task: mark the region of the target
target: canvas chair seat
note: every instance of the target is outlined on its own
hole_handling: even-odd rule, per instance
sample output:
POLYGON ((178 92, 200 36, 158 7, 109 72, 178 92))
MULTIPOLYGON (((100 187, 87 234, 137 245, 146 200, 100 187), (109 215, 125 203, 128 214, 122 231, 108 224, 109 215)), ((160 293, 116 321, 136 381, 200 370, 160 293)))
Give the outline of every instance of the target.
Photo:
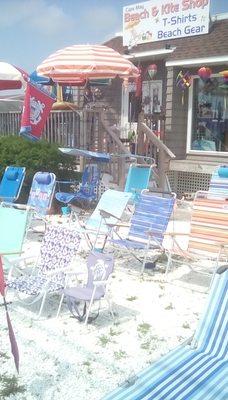
POLYGON ((228 270, 226 266, 218 270, 211 289, 204 312, 199 322, 194 336, 185 343, 176 348, 145 369, 122 383, 110 393, 104 396, 103 400, 195 400, 224 400, 228 398, 227 382, 228 370, 228 315, 227 311, 228 301, 228 270))
POLYGON ((60 187, 64 184, 68 184, 72 183, 68 181, 58 181, 58 190, 56 194, 55 193, 55 197, 60 203, 68 204, 72 202, 79 201, 91 203, 93 201, 97 200, 98 196, 98 192, 101 174, 100 170, 97 165, 91 164, 86 166, 83 172, 81 185, 79 183, 77 190, 73 192, 68 192, 60 190, 60 187))
MULTIPOLYGON (((92 296, 93 290, 93 288, 83 287, 77 287, 73 288, 69 288, 64 290, 64 293, 65 295, 78 300, 80 301, 82 300, 86 301, 90 301, 92 296)), ((105 292, 103 288, 97 288, 97 289, 94 295, 94 300, 98 300, 102 298, 104 296, 105 292)))
POLYGON ((132 195, 131 199, 134 203, 138 201, 141 191, 148 188, 151 175, 155 164, 152 160, 153 164, 152 165, 144 164, 131 164, 129 168, 124 190, 126 192, 130 192, 133 194, 132 195))
POLYGON ((70 224, 76 228, 85 238, 88 245, 91 249, 95 247, 97 241, 99 236, 102 235, 105 239, 114 225, 115 226, 121 219, 123 215, 129 201, 131 197, 131 193, 123 192, 115 190, 107 189, 102 195, 96 207, 93 212, 83 225, 81 223, 73 206, 71 206, 70 224), (101 215, 100 210, 102 210, 108 214, 110 216, 104 219, 101 215))
POLYGON ((176 196, 172 193, 167 193, 151 192, 147 190, 143 190, 135 206, 135 209, 131 219, 127 237, 122 238, 119 232, 118 227, 112 231, 112 237, 109 237, 109 242, 118 248, 120 247, 129 251, 134 257, 142 262, 141 274, 143 273, 148 257, 148 251, 151 249, 159 249, 164 252, 163 243, 164 235, 172 214, 176 196), (140 249, 144 249, 144 254, 141 261, 136 251, 140 249))
MULTIPOLYGON (((111 302, 107 295, 107 284, 114 267, 114 258, 112 254, 107 254, 99 252, 93 250, 90 253, 87 260, 87 281, 85 285, 81 286, 79 285, 75 287, 67 287, 64 289, 57 314, 58 317, 64 297, 65 296, 67 301, 68 307, 73 316, 80 321, 84 321, 86 325, 89 320, 92 307, 95 301, 99 301, 106 298, 108 303, 111 314, 113 315, 111 307, 111 302), (79 309, 80 303, 83 303, 83 312, 81 313, 79 309)), ((95 317, 92 317, 91 320, 97 318, 99 314, 99 307, 95 317)))
MULTIPOLYGON (((46 297, 49 293, 58 292, 65 287, 66 281, 66 277, 72 261, 78 250, 81 238, 76 231, 59 225, 48 225, 45 232, 41 245, 39 258, 31 270, 30 275, 24 275, 17 277, 13 277, 14 270, 18 268, 16 262, 10 271, 7 286, 15 290, 17 295, 21 292, 30 295, 38 296, 33 302, 37 301, 42 298, 42 300, 39 312, 39 316, 41 315, 46 297)), ((20 263, 20 259, 18 259, 18 263, 20 263)))
POLYGON ((8 287, 17 291, 24 293, 28 295, 33 295, 35 296, 41 293, 43 289, 48 290, 49 293, 58 291, 64 288, 64 283, 54 282, 56 281, 50 281, 47 277, 43 276, 21 276, 8 282, 8 287))
POLYGON ((25 176, 25 171, 26 171, 25 167, 21 167, 9 166, 5 169, 2 179, 0 183, 0 200, 3 201, 11 203, 11 202, 15 202, 18 198, 20 194, 25 176))
POLYGON ((197 261, 203 259, 214 261, 215 264, 213 276, 221 260, 226 260, 228 253, 228 233, 227 229, 228 223, 228 209, 227 196, 220 193, 219 194, 208 192, 198 191, 195 196, 192 207, 191 214, 190 232, 187 236, 188 238, 187 249, 183 249, 180 241, 181 233, 175 232, 175 231, 169 234, 172 238, 172 246, 165 249, 168 257, 166 272, 171 268, 173 255, 177 255, 197 261))

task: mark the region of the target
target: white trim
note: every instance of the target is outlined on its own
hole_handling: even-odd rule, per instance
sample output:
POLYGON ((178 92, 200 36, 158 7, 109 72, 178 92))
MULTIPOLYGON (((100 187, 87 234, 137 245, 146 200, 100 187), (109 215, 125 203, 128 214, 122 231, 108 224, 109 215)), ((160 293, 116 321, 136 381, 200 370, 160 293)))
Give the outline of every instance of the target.
POLYGON ((188 102, 188 108, 187 125, 187 132, 186 149, 186 153, 188 154, 191 149, 191 144, 192 126, 192 114, 193 96, 193 87, 194 77, 192 77, 192 84, 189 89, 188 102))
POLYGON ((170 49, 162 49, 146 51, 134 53, 128 54, 126 55, 125 53, 124 58, 129 59, 135 59, 149 57, 159 55, 168 54, 173 52, 176 48, 177 47, 174 47, 170 49))
POLYGON ((226 55, 222 56, 210 57, 205 58, 191 59, 178 60, 168 61, 166 63, 166 67, 177 66, 190 66, 206 64, 224 64, 222 63, 228 64, 228 56, 226 55))

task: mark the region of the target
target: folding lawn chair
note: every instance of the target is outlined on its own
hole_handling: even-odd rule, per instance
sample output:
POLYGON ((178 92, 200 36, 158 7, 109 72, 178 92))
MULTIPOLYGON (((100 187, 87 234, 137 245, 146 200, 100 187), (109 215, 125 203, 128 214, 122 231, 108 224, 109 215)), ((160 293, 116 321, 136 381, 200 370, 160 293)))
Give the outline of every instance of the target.
POLYGON ((132 194, 132 199, 130 199, 134 202, 138 201, 139 196, 142 190, 148 188, 151 175, 153 167, 153 165, 143 164, 131 164, 129 168, 129 169, 124 190, 126 192, 131 192, 132 194))
POLYGON ((112 317, 113 315, 111 300, 106 289, 107 289, 108 279, 113 271, 114 263, 113 255, 93 251, 88 255, 87 266, 87 282, 85 286, 68 287, 64 289, 57 315, 59 314, 64 296, 66 297, 68 306, 73 316, 80 321, 84 321, 86 325, 88 321, 92 321, 98 317, 100 308, 100 303, 102 299, 108 300, 107 301, 112 317), (99 307, 94 316, 90 316, 94 302, 99 302, 99 307), (82 311, 79 309, 81 304, 82 311))
POLYGON ((54 173, 48 172, 38 172, 34 175, 31 187, 28 200, 27 205, 31 206, 35 210, 37 217, 45 217, 48 213, 51 207, 52 201, 54 194, 56 182, 56 177, 54 173))
POLYGON ((102 400, 203 400, 224 400, 228 398, 228 387, 227 383, 228 369, 228 359, 227 355, 228 345, 228 270, 226 265, 218 270, 211 289, 205 310, 202 316, 195 333, 191 340, 175 349, 147 368, 123 383, 111 393, 106 395, 102 400))
POLYGON ((1 181, 0 186, 0 201, 10 202, 14 202, 18 199, 23 183, 25 176, 25 167, 21 167, 9 166, 6 168, 1 181))
POLYGON ((150 249, 158 249, 164 252, 163 245, 164 233, 165 233, 167 226, 172 214, 176 196, 174 193, 166 192, 151 192, 148 190, 143 190, 135 206, 135 209, 131 219, 128 233, 126 238, 121 237, 117 229, 112 230, 113 235, 110 241, 113 245, 127 250, 138 260, 143 263, 142 264, 141 274, 142 274, 147 263, 148 255, 150 249), (143 250, 143 254, 142 261, 137 254, 139 250, 143 250))
POLYGON ((171 248, 167 247, 166 252, 168 256, 168 261, 166 271, 167 273, 169 271, 172 264, 172 259, 173 255, 178 255, 183 257, 192 261, 203 259, 215 261, 214 273, 218 266, 220 261, 226 261, 228 254, 228 203, 228 199, 221 194, 217 195, 213 193, 200 191, 196 193, 193 203, 190 228, 190 233, 186 234, 179 232, 168 233, 168 235, 172 237, 173 242, 171 248), (184 250, 177 239, 177 237, 185 236, 189 237, 187 248, 188 249, 184 250))
POLYGON ((228 165, 217 166, 216 168, 212 175, 209 187, 209 191, 210 193, 214 193, 217 195, 222 194, 223 196, 227 196, 228 199, 228 165))
POLYGON ((22 251, 22 247, 26 236, 26 232, 31 218, 31 212, 30 208, 25 206, 24 209, 17 209, 15 205, 2 203, 0 205, 0 254, 12 253, 16 253, 20 254, 22 251))
POLYGON ((70 224, 74 224, 75 228, 79 230, 80 233, 84 235, 88 245, 91 249, 95 247, 99 236, 103 235, 104 243, 113 226, 115 226, 121 219, 128 203, 131 197, 131 193, 124 192, 108 189, 102 195, 95 209, 91 215, 86 222, 82 224, 78 217, 74 206, 71 206, 70 224), (103 218, 100 212, 101 209, 106 216, 106 218, 103 218))
MULTIPOLYGON (((82 181, 80 185, 79 184, 79 189, 75 192, 64 192, 58 191, 55 196, 58 201, 67 205, 73 201, 73 202, 77 201, 90 204, 92 202, 97 200, 98 196, 98 191, 100 180, 100 169, 95 164, 91 164, 86 166, 83 173, 82 177, 82 181)), ((65 181, 58 181, 59 185, 64 183, 68 185, 73 182, 65 181)))
POLYGON ((30 271, 28 275, 21 275, 21 270, 19 276, 13 278, 13 274, 17 271, 17 266, 22 263, 26 262, 26 258, 11 261, 12 267, 9 273, 9 277, 7 284, 8 288, 14 289, 20 300, 20 293, 26 294, 28 301, 25 300, 26 304, 32 304, 40 300, 41 300, 41 304, 38 317, 42 312, 46 297, 50 293, 60 292, 65 286, 66 274, 70 269, 70 265, 79 247, 80 241, 80 237, 77 232, 62 226, 49 225, 46 229, 41 246, 40 255, 33 268, 30 268, 30 271))

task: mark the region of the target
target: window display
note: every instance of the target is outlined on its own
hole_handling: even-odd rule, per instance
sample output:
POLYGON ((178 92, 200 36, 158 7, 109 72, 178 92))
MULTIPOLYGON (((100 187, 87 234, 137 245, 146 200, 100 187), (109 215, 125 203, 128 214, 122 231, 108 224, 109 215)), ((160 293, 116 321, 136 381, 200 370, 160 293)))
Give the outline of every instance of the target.
POLYGON ((192 122, 191 145, 191 150, 224 152, 228 151, 228 111, 227 107, 228 99, 228 85, 224 84, 224 81, 222 77, 212 77, 205 82, 198 78, 194 78, 193 83, 193 103, 192 122))

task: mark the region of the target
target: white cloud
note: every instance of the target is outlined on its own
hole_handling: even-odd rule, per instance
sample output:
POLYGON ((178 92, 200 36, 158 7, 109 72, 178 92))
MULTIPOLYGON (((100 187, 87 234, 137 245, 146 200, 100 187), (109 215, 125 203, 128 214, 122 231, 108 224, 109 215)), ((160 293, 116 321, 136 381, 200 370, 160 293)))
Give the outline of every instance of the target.
POLYGON ((68 15, 58 6, 49 4, 47 0, 9 0, 2 4, 1 3, 0 24, 0 29, 5 28, 15 27, 19 25, 24 28, 28 28, 32 32, 44 35, 54 35, 60 33, 64 30, 73 27, 74 22, 72 17, 68 15))
POLYGON ((87 11, 83 13, 82 17, 84 21, 88 26, 91 31, 93 30, 98 31, 107 31, 107 29, 112 30, 119 29, 119 19, 120 21, 118 10, 115 8, 111 6, 104 6, 100 7, 98 4, 94 7, 88 7, 87 11))

